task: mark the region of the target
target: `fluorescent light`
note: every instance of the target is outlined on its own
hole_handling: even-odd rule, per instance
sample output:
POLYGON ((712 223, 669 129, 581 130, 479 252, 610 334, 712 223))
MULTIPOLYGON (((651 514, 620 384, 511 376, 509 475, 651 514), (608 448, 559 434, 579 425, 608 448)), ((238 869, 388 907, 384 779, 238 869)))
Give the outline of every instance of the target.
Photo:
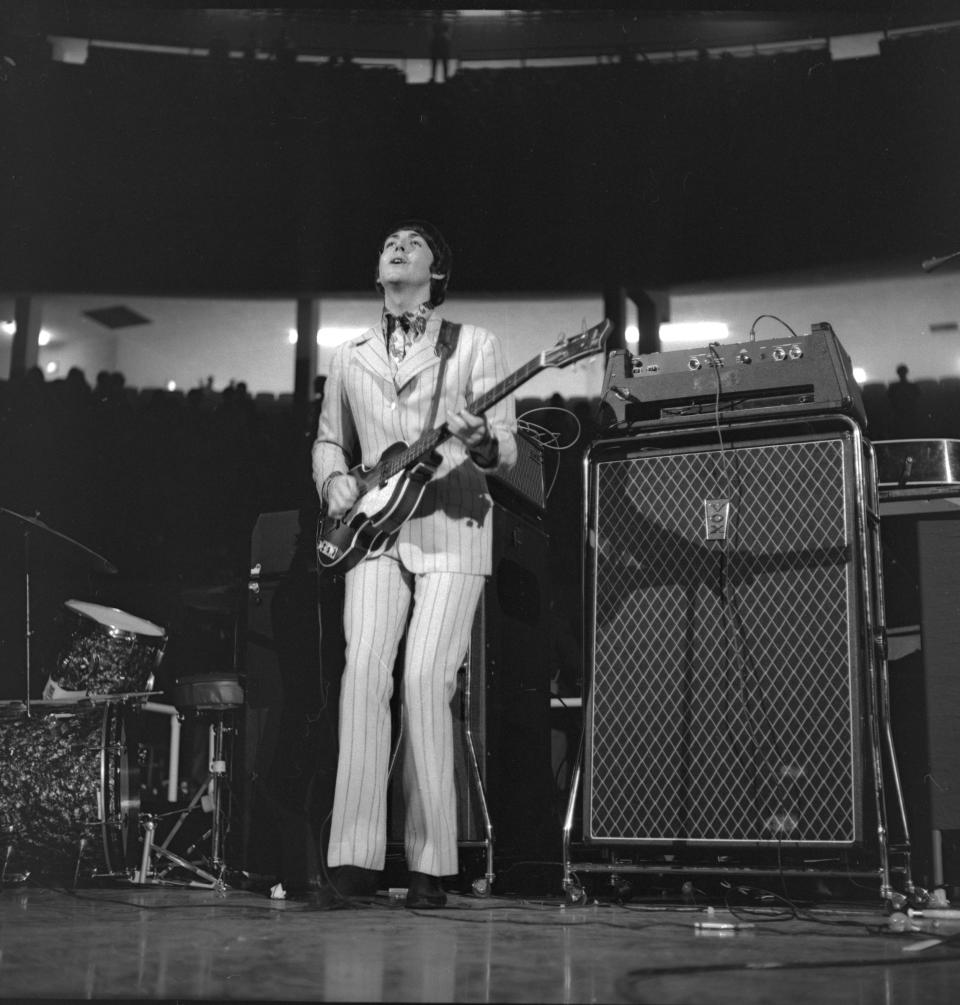
MULTIPOLYGON (((322 327, 318 329, 316 336, 317 345, 324 347, 335 347, 350 339, 362 334, 365 328, 355 327, 322 327)), ((289 344, 296 345, 298 341, 298 334, 296 329, 290 328, 287 337, 289 344)))
POLYGON ((878 32, 831 37, 828 41, 830 56, 832 61, 880 56, 880 44, 883 39, 883 33, 878 32))
POLYGON ((89 40, 71 37, 55 36, 47 36, 51 47, 51 60, 65 63, 83 65, 87 61, 89 46, 89 40))
POLYGON ((659 327, 659 334, 661 343, 687 342, 694 342, 698 344, 704 344, 725 339, 729 337, 728 325, 723 322, 707 321, 692 321, 688 322, 662 323, 659 327))
MULTIPOLYGON (((318 329, 316 337, 317 346, 326 347, 335 347, 350 339, 354 338, 363 333, 366 329, 361 327, 326 326, 318 329)), ((289 344, 296 345, 298 341, 298 334, 296 329, 290 328, 287 336, 289 344)))
POLYGON ((332 327, 322 327, 318 330, 317 337, 317 345, 327 347, 335 347, 350 339, 354 338, 362 334, 367 329, 356 327, 344 327, 334 326, 332 327))

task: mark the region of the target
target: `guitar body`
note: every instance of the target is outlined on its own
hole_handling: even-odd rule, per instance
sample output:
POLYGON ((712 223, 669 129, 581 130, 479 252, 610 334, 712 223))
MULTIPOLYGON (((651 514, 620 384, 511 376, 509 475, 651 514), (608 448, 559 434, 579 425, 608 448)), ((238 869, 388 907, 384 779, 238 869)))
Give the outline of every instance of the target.
MULTIPOLYGON (((442 459, 435 449, 451 433, 445 424, 422 435, 413 446, 399 441, 387 449, 372 469, 358 466, 350 470, 360 486, 360 496, 351 511, 338 519, 322 516, 318 529, 316 546, 318 563, 321 568, 346 572, 367 555, 376 556, 389 548, 404 522, 412 516, 420 502, 428 482, 434 475, 442 459)), ((600 324, 576 336, 561 336, 554 348, 545 351, 473 401, 469 410, 478 416, 547 366, 561 367, 602 350, 612 327, 607 319, 600 324)))
POLYGON ((419 504, 427 485, 441 462, 441 457, 435 451, 408 470, 402 470, 382 483, 378 476, 385 462, 407 450, 408 444, 398 441, 386 450, 374 468, 355 467, 348 473, 356 478, 360 486, 361 495, 351 510, 338 519, 323 514, 317 536, 317 557, 321 567, 345 573, 364 557, 382 554, 391 546, 400 528, 412 515, 419 504))

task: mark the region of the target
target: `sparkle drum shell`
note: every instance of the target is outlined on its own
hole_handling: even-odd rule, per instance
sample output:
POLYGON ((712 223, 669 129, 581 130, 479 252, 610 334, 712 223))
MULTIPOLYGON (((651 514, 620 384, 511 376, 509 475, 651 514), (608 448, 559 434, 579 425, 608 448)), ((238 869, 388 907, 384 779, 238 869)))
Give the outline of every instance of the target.
POLYGON ((64 691, 84 691, 89 694, 139 693, 151 690, 155 673, 161 662, 166 641, 166 633, 162 627, 118 609, 78 600, 67 600, 64 606, 67 637, 57 659, 57 666, 51 677, 64 691))
POLYGON ((134 739, 138 715, 114 701, 90 708, 69 707, 50 711, 51 703, 35 703, 30 715, 0 716, 0 754, 5 768, 0 774, 0 828, 9 851, 6 870, 61 875, 111 875, 127 874, 136 866, 139 822, 139 773, 134 739))

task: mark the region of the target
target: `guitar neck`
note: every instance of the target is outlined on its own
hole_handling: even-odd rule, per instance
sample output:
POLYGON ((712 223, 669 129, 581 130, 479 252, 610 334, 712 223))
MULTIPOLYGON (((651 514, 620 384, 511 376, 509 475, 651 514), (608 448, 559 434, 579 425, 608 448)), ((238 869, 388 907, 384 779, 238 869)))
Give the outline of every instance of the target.
MULTIPOLYGON (((445 424, 425 433, 403 451, 399 452, 375 467, 378 481, 384 482, 400 472, 415 465, 420 459, 429 454, 446 439, 451 435, 445 424)), ((469 413, 479 416, 535 375, 545 368, 541 356, 537 356, 474 400, 468 407, 469 413)))

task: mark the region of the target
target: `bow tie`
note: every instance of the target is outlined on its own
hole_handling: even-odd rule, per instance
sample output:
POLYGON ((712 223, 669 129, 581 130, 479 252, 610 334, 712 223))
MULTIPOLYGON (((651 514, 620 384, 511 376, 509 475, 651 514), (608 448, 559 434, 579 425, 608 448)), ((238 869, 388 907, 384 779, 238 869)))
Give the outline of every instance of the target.
POLYGON ((392 334, 398 327, 405 333, 410 333, 411 330, 417 334, 421 334, 425 328, 425 319, 422 315, 418 315, 413 312, 408 311, 398 316, 387 312, 385 315, 386 331, 388 336, 392 334))

